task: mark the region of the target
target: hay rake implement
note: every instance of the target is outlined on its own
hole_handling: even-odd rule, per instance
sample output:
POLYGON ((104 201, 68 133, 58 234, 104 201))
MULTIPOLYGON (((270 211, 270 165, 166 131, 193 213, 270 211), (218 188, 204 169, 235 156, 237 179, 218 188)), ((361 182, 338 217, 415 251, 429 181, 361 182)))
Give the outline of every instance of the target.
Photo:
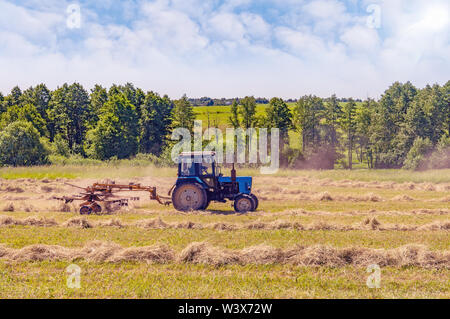
POLYGON ((131 201, 139 200, 139 197, 123 197, 116 195, 121 192, 148 192, 150 195, 150 200, 154 200, 163 205, 170 205, 171 203, 170 198, 158 195, 157 192, 156 187, 147 186, 143 186, 140 184, 131 183, 127 185, 123 184, 115 184, 115 182, 109 182, 105 183, 95 183, 91 186, 83 187, 66 183, 66 184, 84 190, 80 193, 72 196, 54 197, 54 199, 63 201, 67 204, 76 201, 81 201, 80 208, 80 214, 87 215, 94 213, 96 214, 101 213, 102 209, 100 203, 104 203, 105 205, 116 204, 120 206, 128 206, 128 202, 131 201))
POLYGON ((216 152, 188 152, 179 154, 178 177, 176 182, 168 193, 169 197, 164 197, 157 194, 156 187, 144 186, 138 184, 118 185, 113 182, 107 183, 96 183, 85 188, 73 185, 84 190, 81 194, 70 197, 55 198, 66 202, 81 201, 80 214, 100 213, 102 209, 98 202, 111 203, 116 203, 122 206, 127 206, 129 200, 135 200, 135 198, 118 198, 115 193, 127 191, 137 191, 150 193, 150 199, 155 200, 164 205, 169 205, 173 203, 174 208, 179 211, 185 211, 206 210, 211 202, 221 202, 232 201, 235 211, 239 213, 245 213, 254 211, 258 208, 259 200, 252 192, 252 177, 248 176, 237 177, 235 168, 233 164, 230 176, 223 176, 221 168, 216 161, 216 152))

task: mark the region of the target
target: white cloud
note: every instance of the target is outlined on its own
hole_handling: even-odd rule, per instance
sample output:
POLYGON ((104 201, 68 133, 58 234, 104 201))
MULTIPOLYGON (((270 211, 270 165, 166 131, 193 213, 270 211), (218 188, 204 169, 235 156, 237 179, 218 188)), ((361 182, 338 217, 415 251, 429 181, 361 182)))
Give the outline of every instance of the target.
POLYGON ((345 5, 341 2, 334 0, 316 0, 308 3, 304 5, 304 10, 309 14, 317 18, 322 19, 338 20, 342 18, 342 17, 346 15, 346 10, 345 5))
POLYGON ((368 28, 365 26, 360 25, 356 25, 347 29, 341 34, 340 38, 350 49, 354 50, 359 53, 361 51, 366 54, 371 54, 376 50, 379 45, 379 37, 376 30, 372 28, 368 28))
POLYGON ((191 96, 233 97, 246 95, 296 97, 306 94, 352 96, 358 97, 377 96, 392 82, 398 80, 411 80, 418 85, 447 81, 450 70, 448 58, 450 54, 448 31, 448 6, 446 0, 418 1, 386 1, 381 4, 382 21, 381 30, 366 27, 366 11, 359 15, 349 13, 342 1, 330 0, 296 1, 267 0, 261 1, 241 0, 219 1, 184 0, 128 1, 120 2, 126 17, 133 17, 128 24, 120 24, 100 11, 116 5, 114 1, 95 2, 86 7, 82 3, 83 24, 80 30, 65 29, 65 2, 53 0, 39 1, 27 0, 26 7, 4 0, 0 0, 0 88, 4 93, 17 84, 23 87, 44 82, 53 88, 65 82, 78 81, 91 88, 96 82, 105 85, 130 81, 143 88, 178 97, 185 93, 191 96), (259 10, 257 4, 268 6, 259 10))

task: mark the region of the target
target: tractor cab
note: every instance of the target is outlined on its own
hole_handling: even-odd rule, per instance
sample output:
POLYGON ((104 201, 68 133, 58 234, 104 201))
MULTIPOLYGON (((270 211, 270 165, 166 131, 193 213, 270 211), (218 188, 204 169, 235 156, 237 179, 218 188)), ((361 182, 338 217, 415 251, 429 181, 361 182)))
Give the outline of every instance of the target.
POLYGON ((207 208, 211 201, 224 202, 228 200, 234 201, 235 210, 239 212, 244 212, 256 210, 258 205, 258 200, 255 195, 251 194, 252 181, 252 177, 236 177, 236 171, 233 164, 230 177, 224 177, 221 172, 221 168, 216 161, 216 152, 184 152, 179 155, 178 178, 172 196, 172 201, 175 208, 182 211, 193 210, 203 210, 207 208))
POLYGON ((215 152, 191 152, 187 153, 182 153, 179 158, 178 176, 181 180, 188 179, 194 179, 201 183, 205 183, 207 185, 211 188, 215 188, 217 185, 217 180, 221 175, 220 170, 220 166, 217 165, 215 158, 215 152))

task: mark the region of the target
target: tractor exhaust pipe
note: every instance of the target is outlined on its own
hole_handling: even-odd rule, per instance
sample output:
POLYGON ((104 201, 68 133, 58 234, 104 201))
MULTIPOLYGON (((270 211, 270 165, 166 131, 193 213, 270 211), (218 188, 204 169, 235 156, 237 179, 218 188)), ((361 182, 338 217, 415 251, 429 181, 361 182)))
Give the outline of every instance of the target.
POLYGON ((233 192, 237 193, 236 176, 236 172, 235 165, 233 162, 232 166, 231 175, 231 180, 233 192))

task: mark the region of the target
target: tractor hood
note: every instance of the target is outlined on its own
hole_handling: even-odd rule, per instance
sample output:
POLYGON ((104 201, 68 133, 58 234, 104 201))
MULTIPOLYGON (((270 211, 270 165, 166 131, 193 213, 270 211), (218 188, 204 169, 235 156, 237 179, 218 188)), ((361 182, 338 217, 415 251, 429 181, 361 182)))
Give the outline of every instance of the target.
MULTIPOLYGON (((236 181, 238 184, 239 188, 239 192, 245 194, 249 194, 251 193, 252 183, 252 177, 246 176, 244 177, 238 177, 237 176, 236 181)), ((222 177, 224 176, 218 178, 219 183, 220 182, 231 183, 231 177, 222 177)))

